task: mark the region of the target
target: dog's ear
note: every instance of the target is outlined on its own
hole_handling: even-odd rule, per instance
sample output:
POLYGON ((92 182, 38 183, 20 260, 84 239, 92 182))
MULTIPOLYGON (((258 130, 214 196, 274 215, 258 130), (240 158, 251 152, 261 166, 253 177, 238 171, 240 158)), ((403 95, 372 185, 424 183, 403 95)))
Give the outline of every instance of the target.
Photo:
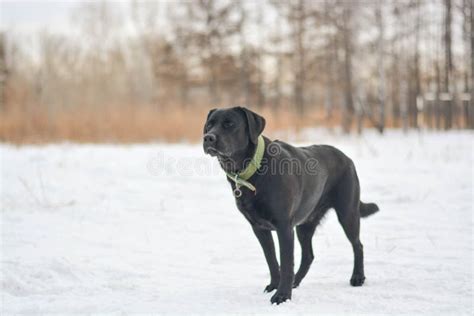
POLYGON ((216 111, 215 107, 214 109, 211 109, 208 114, 206 120, 205 125, 204 123, 203 133, 206 133, 206 128, 208 120, 212 113, 216 111))
POLYGON ((257 144, 258 140, 258 136, 262 133, 265 127, 266 122, 264 118, 256 113, 244 107, 237 107, 242 111, 243 111, 246 117, 248 125, 249 131, 250 141, 251 139, 252 143, 257 144))

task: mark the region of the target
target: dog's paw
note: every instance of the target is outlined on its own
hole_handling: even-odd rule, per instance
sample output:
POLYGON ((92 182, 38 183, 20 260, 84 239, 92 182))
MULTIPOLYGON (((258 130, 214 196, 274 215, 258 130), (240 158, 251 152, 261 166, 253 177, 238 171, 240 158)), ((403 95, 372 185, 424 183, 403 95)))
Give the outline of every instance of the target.
POLYGON ((271 300, 270 300, 272 304, 276 304, 278 305, 288 300, 291 300, 291 293, 286 293, 278 291, 272 296, 271 300))
POLYGON ((273 291, 274 290, 278 288, 278 282, 276 283, 272 282, 266 286, 264 290, 264 293, 268 293, 273 291))
POLYGON ((353 286, 362 286, 365 280, 365 276, 360 274, 355 274, 351 277, 350 284, 353 286))

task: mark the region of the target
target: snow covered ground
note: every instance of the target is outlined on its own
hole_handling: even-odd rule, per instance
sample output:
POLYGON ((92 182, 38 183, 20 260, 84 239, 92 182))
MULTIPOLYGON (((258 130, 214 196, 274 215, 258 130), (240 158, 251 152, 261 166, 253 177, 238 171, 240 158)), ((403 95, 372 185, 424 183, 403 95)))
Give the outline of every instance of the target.
POLYGON ((293 301, 274 307, 269 302, 271 294, 261 293, 269 280, 266 264, 260 247, 244 217, 238 212, 224 176, 212 158, 203 155, 200 145, 86 145, 66 144, 16 147, 0 144, 1 164, 1 299, 0 314, 99 313, 127 314, 136 313, 183 314, 278 314, 291 315, 346 314, 450 314, 455 315, 472 314, 473 308, 473 134, 468 132, 405 134, 392 130, 383 138, 369 131, 363 138, 337 136, 317 131, 306 131, 295 141, 333 144, 354 159, 361 180, 363 201, 379 203, 380 213, 362 221, 361 239, 365 247, 366 283, 362 288, 352 288, 349 284, 353 262, 352 251, 332 211, 318 229, 314 238, 316 260, 302 285, 293 292, 293 301))

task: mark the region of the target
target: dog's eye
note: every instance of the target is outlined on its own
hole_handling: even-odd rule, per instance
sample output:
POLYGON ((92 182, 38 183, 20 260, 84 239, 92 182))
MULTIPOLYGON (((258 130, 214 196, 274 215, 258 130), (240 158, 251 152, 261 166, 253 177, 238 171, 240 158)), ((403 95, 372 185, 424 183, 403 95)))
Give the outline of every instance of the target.
POLYGON ((224 121, 223 123, 223 127, 226 128, 231 128, 234 124, 233 122, 229 121, 224 121))
POLYGON ((206 130, 207 130, 211 129, 213 124, 211 123, 213 122, 209 122, 206 126, 206 130))

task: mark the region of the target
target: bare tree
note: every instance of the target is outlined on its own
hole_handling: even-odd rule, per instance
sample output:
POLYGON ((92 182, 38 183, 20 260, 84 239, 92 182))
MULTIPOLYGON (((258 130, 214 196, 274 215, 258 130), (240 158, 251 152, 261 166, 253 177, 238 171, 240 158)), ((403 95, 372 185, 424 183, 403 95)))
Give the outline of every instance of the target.
POLYGON ((305 61, 306 54, 304 42, 305 30, 305 21, 306 15, 305 8, 305 4, 304 0, 298 0, 297 4, 293 11, 294 15, 291 17, 295 20, 293 24, 294 26, 294 34, 296 41, 296 66, 297 70, 295 73, 295 82, 294 86, 295 104, 299 114, 301 115, 304 113, 305 99, 304 92, 305 94, 305 81, 306 77, 305 66, 306 68, 305 61))
POLYGON ((144 2, 133 1, 131 4, 131 19, 138 37, 139 44, 143 51, 149 63, 153 81, 152 86, 152 103, 157 107, 161 105, 160 95, 164 94, 167 90, 164 81, 162 85, 162 76, 164 71, 163 67, 168 66, 163 63, 169 59, 169 56, 164 56, 170 53, 169 43, 167 43, 160 31, 160 11, 163 9, 159 3, 150 1, 144 2))
POLYGON ((285 37, 282 31, 282 18, 279 14, 275 20, 275 32, 270 39, 270 43, 274 46, 272 50, 266 50, 267 54, 273 57, 275 61, 275 73, 273 77, 273 82, 272 86, 274 97, 273 95, 272 110, 277 111, 281 108, 282 102, 282 95, 283 97, 282 88, 282 78, 284 74, 283 67, 285 56, 285 52, 283 46, 285 37))
POLYGON ((255 67, 257 75, 257 100, 256 104, 258 108, 262 108, 265 102, 264 83, 263 59, 264 55, 264 45, 263 30, 265 26, 264 23, 264 8, 262 2, 259 2, 257 9, 257 17, 258 43, 256 49, 256 67, 255 67))
POLYGON ((383 133, 385 125, 385 67, 384 63, 385 37, 385 29, 382 12, 382 4, 381 0, 378 0, 376 6, 375 14, 378 31, 377 50, 378 61, 377 63, 379 80, 378 85, 379 116, 378 125, 377 127, 380 133, 383 133))
POLYGON ((0 111, 3 111, 5 108, 5 88, 8 74, 6 60, 6 40, 4 32, 0 32, 0 111))
POLYGON ((342 32, 344 55, 344 99, 343 118, 342 125, 344 132, 349 133, 351 127, 354 111, 353 93, 352 70, 353 42, 352 34, 353 6, 352 2, 346 1, 343 4, 343 13, 342 32))
POLYGON ((308 19, 310 16, 307 11, 307 1, 303 0, 298 0, 294 2, 288 1, 290 2, 273 1, 272 3, 274 6, 285 19, 289 25, 290 31, 289 37, 291 42, 293 62, 293 95, 296 112, 301 116, 303 115, 305 108, 305 93, 307 58, 308 49, 305 37, 307 32, 306 26, 308 19))
POLYGON ((421 96, 421 82, 420 59, 420 47, 421 37, 420 39, 421 31, 421 5, 420 0, 415 0, 414 4, 415 16, 415 28, 414 47, 415 49, 413 61, 413 76, 414 86, 413 88, 414 92, 411 99, 410 106, 410 116, 413 128, 418 128, 418 101, 421 96))
POLYGON ((245 7, 243 2, 238 2, 238 6, 240 11, 240 20, 238 26, 239 37, 240 51, 240 99, 244 100, 244 104, 249 105, 251 104, 250 98, 251 96, 251 91, 249 73, 249 57, 248 46, 246 36, 246 29, 245 27, 248 20, 248 13, 245 7))
MULTIPOLYGON (((452 49, 452 0, 444 0, 445 10, 444 29, 445 27, 444 34, 445 63, 444 66, 444 92, 448 95, 450 95, 450 82, 451 76, 453 72, 452 49)), ((449 130, 452 126, 453 116, 453 101, 451 96, 446 97, 450 99, 445 100, 444 109, 444 117, 445 123, 444 128, 449 130)))
MULTIPOLYGON (((336 76, 337 78, 338 73, 337 69, 339 68, 338 61, 338 47, 337 34, 335 31, 334 34, 329 34, 327 38, 327 42, 325 48, 325 70, 326 74, 325 87, 325 103, 326 119, 331 119, 333 115, 333 111, 336 103, 335 96, 336 76)), ((324 1, 324 17, 325 23, 328 23, 330 18, 330 5, 328 1, 324 1)), ((333 30, 337 30, 334 27, 333 30)))
POLYGON ((470 35, 471 55, 471 59, 470 57, 471 65, 471 72, 470 93, 470 103, 469 107, 470 111, 469 118, 470 123, 469 126, 472 129, 474 129, 474 1, 471 0, 469 9, 470 15, 470 35))
MULTIPOLYGON (((210 99, 213 104, 219 104, 221 100, 221 89, 224 82, 221 77, 223 67, 233 65, 233 61, 229 64, 230 59, 233 58, 230 54, 228 45, 230 39, 238 35, 240 26, 242 19, 238 16, 243 12, 239 10, 238 2, 231 1, 199 0, 199 1, 183 3, 185 12, 183 29, 189 34, 189 39, 196 48, 195 50, 198 55, 202 67, 206 72, 207 83, 210 99)), ((233 77, 236 81, 238 76, 233 74, 227 78, 233 77)))

